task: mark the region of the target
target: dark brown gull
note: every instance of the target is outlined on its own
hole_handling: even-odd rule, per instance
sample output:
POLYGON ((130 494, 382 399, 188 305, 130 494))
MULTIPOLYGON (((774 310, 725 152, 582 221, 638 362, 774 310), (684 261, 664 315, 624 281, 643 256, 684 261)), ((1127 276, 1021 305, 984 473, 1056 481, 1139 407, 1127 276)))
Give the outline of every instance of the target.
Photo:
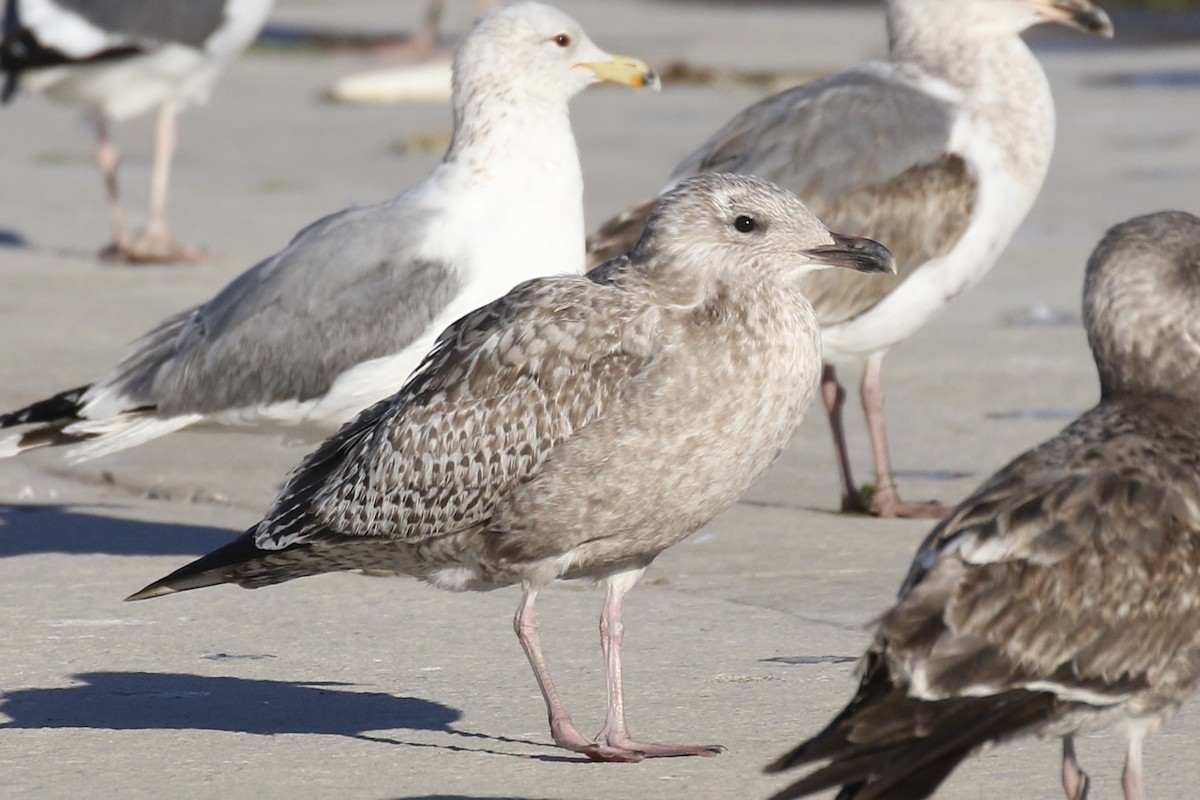
MULTIPOLYGON (((1031 25, 1048 21, 1107 35, 1113 30, 1105 13, 1087 0, 889 0, 886 7, 890 47, 887 57, 772 96, 746 109, 678 165, 667 187, 688 176, 709 171, 755 174, 794 191, 830 227, 880 240, 895 252, 900 269, 894 280, 865 280, 842 272, 812 276, 806 288, 821 323, 826 365, 821 389, 833 434, 844 510, 868 511, 881 516, 943 515, 946 509, 937 503, 903 503, 896 489, 884 423, 881 365, 885 353, 918 330, 937 310, 980 280, 999 255, 1035 200, 1046 173, 1054 141, 1054 108, 1046 76, 1019 34, 1031 25), (865 362, 860 389, 875 466, 875 489, 869 504, 864 503, 853 479, 842 426, 843 391, 834 366, 865 362)), ((643 225, 650 203, 632 208, 602 226, 588 241, 593 264, 628 248, 643 225)))
POLYGON ((0 97, 6 102, 19 87, 83 108, 92 117, 96 130, 96 159, 105 181, 113 239, 104 254, 132 262, 188 260, 198 254, 175 243, 166 224, 166 203, 170 166, 176 144, 176 114, 188 106, 206 101, 218 76, 251 44, 263 26, 274 0, 6 0, 0 40, 0 69, 4 82, 0 97), (118 191, 119 152, 108 136, 109 123, 138 115, 158 107, 149 211, 144 227, 135 234, 127 226, 118 191))
POLYGON ((660 201, 635 249, 588 274, 530 281, 452 325, 403 391, 364 412, 300 464, 261 523, 235 541, 137 592, 134 600, 227 582, 253 588, 328 571, 370 568, 405 573, 450 590, 488 590, 520 583, 525 590, 513 623, 547 705, 554 743, 597 760, 628 761, 651 757, 716 754, 720 747, 650 744, 633 740, 625 724, 621 676, 622 598, 655 557, 731 505, 777 456, 797 427, 817 389, 821 344, 812 310, 799 288, 801 275, 834 265, 872 273, 895 269, 890 253, 870 240, 832 235, 794 196, 755 178, 709 175, 685 181, 660 201), (600 624, 608 691, 607 719, 596 741, 581 735, 559 699, 542 655, 533 603, 539 592, 556 579, 595 579, 608 589, 600 624))
POLYGON ((45 445, 74 444, 67 456, 75 460, 105 455, 199 423, 239 425, 319 427, 330 433, 363 409, 399 390, 442 330, 454 320, 528 279, 558 272, 584 272, 582 173, 568 114, 568 101, 589 85, 604 80, 637 87, 657 86, 657 77, 642 61, 606 53, 567 15, 537 2, 503 5, 478 22, 458 48, 455 66, 454 137, 442 162, 419 184, 384 202, 334 213, 303 228, 287 247, 241 274, 207 303, 175 315, 145 335, 117 365, 94 382, 0 416, 0 427, 37 426, 0 442, 0 458, 45 445))
POLYGON ((1200 303, 1200 219, 1186 213, 1165 212, 1132 219, 1109 230, 1088 263, 1084 294, 1085 323, 1100 377, 1101 401, 1061 433, 1015 460, 991 478, 933 531, 918 552, 896 605, 885 614, 864 662, 857 696, 823 731, 774 763, 771 770, 829 762, 775 796, 796 798, 840 784, 839 798, 927 798, 962 760, 987 743, 1030 733, 1063 737, 1063 787, 1071 800, 1087 797, 1089 781, 1075 756, 1075 734, 1113 726, 1129 740, 1122 786, 1127 800, 1145 800, 1141 740, 1164 723, 1200 683, 1200 303))

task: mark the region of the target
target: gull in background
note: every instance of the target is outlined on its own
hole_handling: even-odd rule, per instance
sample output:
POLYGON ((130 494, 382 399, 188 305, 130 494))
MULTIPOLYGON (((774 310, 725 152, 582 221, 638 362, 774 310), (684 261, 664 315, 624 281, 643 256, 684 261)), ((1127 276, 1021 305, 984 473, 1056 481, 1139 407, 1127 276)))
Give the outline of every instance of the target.
MULTIPOLYGON (((1104 12, 1088 0, 887 0, 889 51, 885 58, 773 95, 746 109, 678 165, 667 186, 700 172, 731 172, 759 175, 795 192, 830 227, 880 240, 896 254, 900 272, 891 280, 861 280, 862 276, 834 272, 813 275, 805 289, 821 321, 825 358, 822 392, 834 440, 843 511, 868 511, 879 516, 943 516, 941 504, 904 502, 897 491, 887 444, 880 368, 885 353, 921 328, 936 311, 980 280, 994 263, 1037 197, 1050 161, 1056 120, 1047 77, 1019 34, 1029 26, 1049 21, 1110 37, 1113 27, 1104 12), (838 364, 865 362, 860 391, 875 465, 875 485, 868 504, 853 480, 841 417, 845 394, 834 370, 838 364)), ((589 239, 591 264, 626 250, 639 234, 652 201, 630 209, 601 226, 589 239)))
POLYGON ((113 240, 102 255, 133 263, 195 261, 199 252, 178 245, 167 229, 166 210, 170 167, 176 144, 176 114, 188 106, 205 102, 221 72, 249 46, 262 29, 274 0, 6 0, 0 38, 0 100, 7 102, 17 90, 39 92, 61 102, 84 108, 93 120, 96 132, 95 157, 105 182, 113 240), (109 137, 109 122, 127 120, 158 106, 148 218, 138 233, 130 232, 119 198, 118 177, 120 153, 109 137))
POLYGON ((1032 733, 1063 737, 1062 782, 1068 800, 1085 800, 1090 784, 1076 757, 1074 735, 1114 726, 1129 742, 1122 784, 1126 800, 1146 800, 1141 740, 1160 727, 1200 684, 1200 412, 1200 218, 1181 212, 1161 212, 1125 222, 1108 231, 1089 261, 1084 286, 1084 320, 1100 379, 1100 402, 1055 437, 1018 457, 983 484, 931 533, 918 551, 895 606, 885 614, 863 662, 860 687, 854 699, 824 730, 771 765, 770 771, 829 762, 774 796, 786 800, 841 785, 841 800, 928 798, 961 761, 986 744, 1032 733))
POLYGON ((537 2, 501 6, 479 21, 457 50, 455 66, 453 139, 443 160, 419 185, 381 204, 347 209, 316 221, 299 232, 289 246, 239 276, 207 303, 173 316, 139 340, 117 366, 96 381, 0 417, 0 428, 34 424, 31 430, 0 441, 0 457, 41 446, 77 443, 71 457, 82 460, 130 447, 199 422, 337 426, 402 386, 441 330, 467 312, 498 297, 523 280, 555 273, 584 271, 584 233, 581 166, 568 115, 568 100, 593 82, 608 80, 637 87, 658 85, 657 76, 640 60, 610 55, 593 44, 575 20, 537 2))

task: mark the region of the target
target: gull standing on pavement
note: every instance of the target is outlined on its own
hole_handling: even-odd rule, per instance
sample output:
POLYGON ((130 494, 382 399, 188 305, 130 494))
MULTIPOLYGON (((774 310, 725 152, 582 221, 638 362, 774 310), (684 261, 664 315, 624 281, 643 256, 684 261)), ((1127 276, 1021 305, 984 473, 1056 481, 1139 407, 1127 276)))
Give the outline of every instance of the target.
POLYGON ((543 694, 555 744, 601 761, 716 754, 720 746, 650 744, 633 739, 625 722, 621 673, 622 598, 659 554, 729 507, 777 457, 801 421, 817 388, 821 362, 818 324, 800 286, 803 274, 835 266, 871 273, 895 270, 890 252, 870 240, 832 235, 793 195, 755 178, 708 174, 684 182, 660 201, 635 249, 587 274, 533 280, 451 325, 403 391, 363 412, 299 465, 262 521, 231 543, 148 586, 129 599, 143 599, 227 582, 253 588, 334 570, 367 569, 401 572, 450 590, 487 590, 520 584, 524 590, 513 625, 543 694), (608 589, 600 622, 608 700, 605 727, 594 741, 580 733, 560 700, 543 657, 533 603, 539 592, 557 579, 594 579, 608 589))
POLYGON ((1200 684, 1200 327, 1200 218, 1181 212, 1163 212, 1129 220, 1108 232, 1087 264, 1083 316, 1100 378, 1100 402, 1055 437, 1020 456, 988 480, 931 533, 919 550, 895 606, 885 614, 863 662, 861 685, 854 699, 823 731, 771 765, 772 772, 804 764, 829 762, 775 796, 782 800, 841 786, 842 800, 927 798, 962 760, 986 744, 1030 733, 1063 737, 1062 782, 1068 800, 1085 800, 1090 784, 1075 755, 1075 734, 1114 726, 1129 742, 1122 784, 1126 800, 1146 800, 1141 740, 1160 727, 1200 684))
POLYGON ((383 203, 333 213, 301 230, 288 247, 242 274, 207 303, 174 316, 144 336, 118 365, 96 381, 0 417, 0 428, 33 424, 37 427, 0 442, 0 458, 43 445, 78 443, 73 458, 90 458, 130 447, 199 422, 336 426, 403 386, 440 331, 456 319, 530 278, 584 269, 584 233, 581 166, 568 115, 568 100, 593 82, 608 80, 632 86, 657 86, 657 76, 640 60, 611 55, 594 45, 574 19, 537 2, 501 6, 479 21, 460 45, 455 62, 453 139, 443 160, 419 185, 383 203))
POLYGON ((176 114, 188 106, 206 102, 219 74, 251 44, 262 28, 274 0, 6 0, 0 38, 0 99, 7 102, 17 89, 40 92, 56 100, 83 108, 92 117, 96 132, 95 158, 105 181, 113 240, 102 254, 133 263, 194 260, 199 253, 176 244, 165 223, 170 166, 176 144, 176 114), (149 210, 145 225, 136 235, 129 230, 118 194, 119 152, 109 137, 109 124, 136 116, 158 106, 149 210))
MULTIPOLYGON (((833 76, 775 94, 744 110, 677 167, 667 187, 690 175, 713 171, 759 175, 795 192, 830 227, 878 239, 895 253, 900 269, 895 279, 878 281, 840 272, 814 274, 805 288, 821 322, 826 364, 821 388, 834 439, 843 511, 868 511, 879 516, 941 516, 947 510, 937 503, 905 503, 898 494, 888 451, 880 366, 887 351, 917 331, 933 314, 980 279, 994 263, 1035 200, 1046 173, 1053 147, 1055 118, 1047 77, 1019 34, 1030 26, 1049 21, 1110 37, 1113 27, 1104 12, 1088 0, 887 0, 889 55, 833 76), (853 478, 842 425, 843 391, 834 366, 865 361, 861 393, 875 467, 875 484, 870 503, 864 502, 853 478)), ((637 238, 651 203, 631 208, 602 226, 588 241, 592 264, 624 251, 637 238)))

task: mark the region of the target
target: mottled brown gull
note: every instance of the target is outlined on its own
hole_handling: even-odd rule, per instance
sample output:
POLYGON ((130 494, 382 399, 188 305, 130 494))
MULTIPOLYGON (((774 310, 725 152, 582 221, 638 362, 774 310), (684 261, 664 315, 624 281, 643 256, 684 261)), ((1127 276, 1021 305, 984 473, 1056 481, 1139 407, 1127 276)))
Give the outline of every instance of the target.
POLYGON ((242 425, 312 425, 334 430, 360 410, 400 389, 445 326, 529 278, 562 272, 584 272, 582 173, 568 115, 569 98, 600 79, 636 86, 657 85, 657 77, 639 60, 610 55, 593 44, 576 22, 555 9, 532 2, 501 6, 479 22, 458 48, 455 67, 454 135, 444 161, 417 186, 385 202, 332 214, 302 229, 285 249, 244 272, 207 303, 170 318, 142 338, 116 367, 94 382, 0 417, 0 428, 33 424, 39 427, 0 442, 0 457, 43 445, 75 444, 68 456, 79 459, 108 454, 200 422, 242 425))
POLYGON ((1129 740, 1123 782, 1127 800, 1145 800, 1141 740, 1164 722, 1200 683, 1200 315, 1200 219, 1182 212, 1164 212, 1133 219, 1109 230, 1089 262, 1084 291, 1084 317, 1101 382, 1101 401, 1057 436, 1010 462, 960 505, 921 545, 895 607, 887 612, 864 659, 862 681, 856 697, 823 731, 773 764, 773 771, 828 760, 827 764, 775 796, 790 799, 841 785, 840 799, 928 797, 960 761, 985 744, 1028 733, 1063 736, 1063 784, 1068 799, 1086 798, 1089 783, 1075 756, 1073 735, 1111 725, 1129 740))
POLYGON ((627 761, 659 756, 713 755, 720 747, 647 744, 632 739, 625 724, 621 678, 622 598, 655 557, 729 506, 777 456, 796 428, 816 391, 820 367, 819 335, 811 307, 799 290, 801 275, 834 265, 869 272, 894 271, 892 255, 871 240, 832 235, 794 196, 755 178, 709 175, 686 181, 660 201, 635 249, 588 274, 533 280, 451 325, 406 388, 364 412, 297 467, 263 521, 233 542, 132 595, 136 600, 226 582, 254 588, 316 573, 363 568, 394 570, 451 590, 486 590, 520 583, 525 589, 513 624, 545 699, 555 744, 598 760, 627 761), (593 579, 608 588, 600 623, 608 690, 607 720, 595 742, 579 733, 556 693, 540 649, 534 602, 539 591, 560 577, 593 579))
MULTIPOLYGON (((875 281, 844 273, 826 273, 810 278, 806 290, 821 322, 826 365, 821 387, 835 443, 843 508, 887 516, 944 515, 941 505, 902 502, 895 486, 884 422, 881 365, 885 352, 914 333, 947 302, 976 283, 993 264, 1036 198, 1047 170, 1054 139, 1054 108, 1045 74, 1019 35, 1027 27, 1048 20, 1110 36, 1111 26, 1104 12, 1086 0, 887 0, 888 57, 766 98, 741 113, 678 165, 667 187, 687 176, 706 171, 753 173, 794 191, 830 227, 878 239, 895 252, 900 270, 894 279, 875 281), (852 476, 842 425, 843 392, 834 366, 865 361, 861 394, 875 466, 875 489, 869 504, 863 502, 852 476)), ((593 263, 625 250, 638 234, 650 204, 642 204, 605 223, 588 241, 593 263)))
POLYGON ((0 69, 4 83, 0 96, 6 102, 19 87, 86 109, 96 125, 96 159, 105 181, 113 239, 104 255, 133 262, 169 262, 192 259, 197 253, 174 242, 166 224, 166 201, 170 166, 176 143, 176 115, 182 108, 206 101, 219 74, 251 44, 263 26, 274 0, 6 0, 0 36, 0 69), (128 228, 118 193, 119 152, 108 136, 108 124, 138 115, 158 106, 149 210, 145 226, 135 234, 128 228))

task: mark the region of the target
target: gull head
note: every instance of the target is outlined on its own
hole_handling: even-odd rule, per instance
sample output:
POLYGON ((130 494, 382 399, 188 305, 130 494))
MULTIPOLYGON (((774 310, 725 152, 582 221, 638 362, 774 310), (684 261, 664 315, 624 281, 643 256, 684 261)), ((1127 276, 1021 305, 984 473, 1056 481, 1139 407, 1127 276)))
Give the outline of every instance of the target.
POLYGON ((904 18, 908 24, 917 25, 927 29, 943 29, 951 37, 954 31, 966 29, 976 33, 1003 35, 1015 34, 1040 23, 1051 22, 1106 37, 1113 36, 1113 26, 1106 12, 1090 0, 888 0, 889 20, 904 18))
POLYGON ((1085 325, 1105 396, 1124 394, 1183 396, 1190 405, 1200 393, 1200 218, 1181 211, 1165 211, 1132 218, 1109 229, 1089 259, 1085 278, 1083 308, 1085 325))
POLYGON ((456 103, 466 102, 470 96, 483 94, 498 98, 506 96, 522 102, 538 101, 562 105, 588 85, 601 81, 617 83, 636 88, 659 88, 659 79, 655 72, 639 59, 611 54, 595 45, 576 21, 554 8, 535 2, 523 2, 497 7, 478 21, 456 51, 453 74, 456 103))
POLYGON ((660 260, 681 265, 699 283, 769 282, 798 287, 800 277, 813 271, 836 267, 868 273, 896 273, 895 257, 883 246, 869 239, 833 234, 794 194, 765 180, 743 175, 709 173, 689 178, 663 196, 652 213, 643 236, 630 255, 635 262, 643 259, 660 260))
POLYGON ((1023 0, 1042 21, 1052 22, 1108 38, 1113 37, 1114 29, 1111 20, 1103 9, 1089 0, 1023 0))

